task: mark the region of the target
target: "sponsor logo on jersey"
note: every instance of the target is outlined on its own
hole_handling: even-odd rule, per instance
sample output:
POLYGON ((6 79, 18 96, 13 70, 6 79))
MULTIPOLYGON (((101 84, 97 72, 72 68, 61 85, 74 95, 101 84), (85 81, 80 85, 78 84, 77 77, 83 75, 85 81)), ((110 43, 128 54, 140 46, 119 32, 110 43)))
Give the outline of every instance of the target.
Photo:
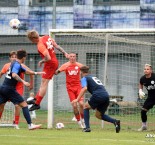
POLYGON ((146 87, 147 90, 150 90, 155 89, 155 81, 153 79, 151 82, 151 85, 147 86, 146 87))
POLYGON ((68 71, 69 75, 77 75, 78 74, 78 70, 70 70, 72 71, 68 71))

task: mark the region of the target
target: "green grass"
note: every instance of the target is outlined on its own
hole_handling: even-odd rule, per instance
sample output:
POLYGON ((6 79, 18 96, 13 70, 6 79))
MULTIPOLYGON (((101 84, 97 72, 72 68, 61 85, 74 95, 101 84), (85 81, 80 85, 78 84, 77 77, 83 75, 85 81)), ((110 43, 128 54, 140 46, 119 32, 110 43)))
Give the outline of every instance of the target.
POLYGON ((122 129, 120 133, 115 133, 114 125, 106 122, 104 122, 104 127, 102 130, 101 125, 101 121, 95 118, 93 110, 90 114, 91 117, 90 120, 92 132, 88 133, 82 132, 78 127, 77 123, 72 121, 71 120, 73 116, 73 112, 67 112, 63 111, 55 112, 55 115, 54 120, 55 124, 54 125, 58 122, 62 122, 65 124, 65 128, 60 130, 54 129, 56 128, 50 129, 46 129, 47 127, 47 111, 40 110, 36 112, 37 114, 37 119, 32 121, 37 124, 43 124, 42 129, 31 131, 28 130, 26 122, 22 115, 21 116, 20 123, 19 125, 21 129, 17 130, 13 128, 0 128, 0 145, 103 145, 142 145, 142 144, 146 145, 155 144, 155 137, 149 138, 145 138, 146 134, 150 134, 155 135, 155 132, 154 113, 149 113, 148 116, 149 131, 141 132, 135 131, 141 126, 140 115, 140 111, 128 114, 124 114, 110 115, 113 117, 121 120, 121 127, 122 129))
POLYGON ((124 130, 119 133, 115 133, 115 131, 113 130, 93 129, 91 133, 85 133, 83 132, 79 129, 64 129, 60 130, 52 129, 43 129, 31 131, 25 128, 18 130, 13 129, 9 128, 1 128, 0 131, 0 144, 3 145, 103 145, 132 145, 140 145, 144 144, 147 145, 154 144, 155 142, 155 138, 148 138, 150 139, 145 138, 146 134, 150 132, 144 132, 124 131, 124 130))

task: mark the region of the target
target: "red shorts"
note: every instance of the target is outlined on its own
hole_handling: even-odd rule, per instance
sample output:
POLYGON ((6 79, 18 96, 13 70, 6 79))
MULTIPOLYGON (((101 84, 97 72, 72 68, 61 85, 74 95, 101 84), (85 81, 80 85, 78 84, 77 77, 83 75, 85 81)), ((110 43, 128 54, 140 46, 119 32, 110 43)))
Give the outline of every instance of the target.
POLYGON ((47 79, 52 79, 52 78, 55 73, 55 72, 58 68, 58 61, 56 61, 50 64, 46 64, 45 62, 43 70, 46 74, 44 74, 43 73, 42 78, 47 79))
MULTIPOLYGON (((68 96, 69 94, 70 102, 71 102, 76 99, 77 99, 78 96, 81 90, 81 86, 77 87, 71 87, 67 88, 68 96)), ((79 102, 84 100, 84 99, 82 96, 79 101, 79 102)))

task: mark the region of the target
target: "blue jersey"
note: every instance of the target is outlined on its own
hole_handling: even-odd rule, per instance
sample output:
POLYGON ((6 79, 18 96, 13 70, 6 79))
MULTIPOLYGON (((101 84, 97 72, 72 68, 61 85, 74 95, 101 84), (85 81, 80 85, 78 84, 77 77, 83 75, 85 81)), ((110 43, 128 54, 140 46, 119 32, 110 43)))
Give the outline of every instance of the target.
POLYGON ((17 80, 12 77, 12 73, 15 73, 19 75, 19 77, 21 73, 26 71, 25 68, 24 69, 18 61, 13 61, 15 62, 12 62, 8 71, 7 72, 5 79, 3 83, 3 85, 10 86, 15 88, 18 82, 17 80))
POLYGON ((87 87, 87 90, 92 94, 100 94, 100 93, 104 95, 105 96, 109 96, 105 88, 102 83, 98 78, 91 75, 86 75, 88 76, 83 77, 81 80, 82 87, 87 87))

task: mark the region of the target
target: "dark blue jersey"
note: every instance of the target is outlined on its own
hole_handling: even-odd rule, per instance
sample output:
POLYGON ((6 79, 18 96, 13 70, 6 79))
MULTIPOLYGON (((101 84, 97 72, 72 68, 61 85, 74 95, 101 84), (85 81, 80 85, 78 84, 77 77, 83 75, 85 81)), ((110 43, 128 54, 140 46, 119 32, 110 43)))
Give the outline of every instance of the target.
POLYGON ((12 77, 12 73, 15 73, 19 75, 19 77, 21 73, 26 71, 25 68, 24 69, 18 61, 13 61, 15 62, 12 62, 8 71, 6 75, 5 79, 3 83, 3 85, 10 86, 15 88, 18 82, 17 80, 12 77))
POLYGON ((105 96, 109 96, 105 88, 102 83, 98 78, 91 75, 86 75, 88 76, 83 77, 81 80, 82 87, 87 87, 87 90, 92 94, 97 94, 101 93, 105 96))
POLYGON ((155 99, 155 73, 152 73, 150 78, 146 78, 146 77, 144 74, 140 79, 140 84, 143 85, 144 85, 148 92, 148 97, 150 97, 154 99, 155 99))

